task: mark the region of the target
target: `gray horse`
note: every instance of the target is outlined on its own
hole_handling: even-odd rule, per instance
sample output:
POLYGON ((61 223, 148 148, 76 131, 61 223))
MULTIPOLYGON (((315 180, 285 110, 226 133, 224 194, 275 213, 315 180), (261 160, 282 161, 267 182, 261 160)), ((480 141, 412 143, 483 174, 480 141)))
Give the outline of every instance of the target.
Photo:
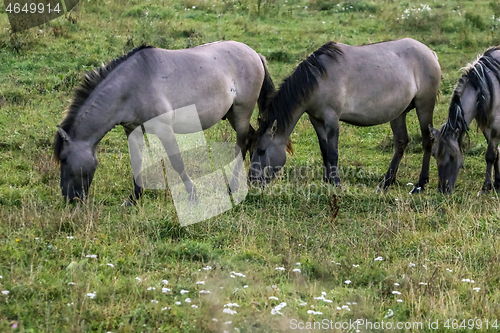
POLYGON ((442 192, 451 193, 454 188, 459 171, 464 162, 463 151, 463 138, 469 128, 470 123, 475 118, 488 143, 485 159, 487 164, 485 179, 482 189, 483 193, 492 189, 500 190, 500 171, 499 150, 500 132, 500 47, 492 47, 473 63, 467 67, 465 72, 459 81, 452 97, 447 121, 440 131, 431 127, 431 133, 436 140, 432 152, 437 162, 439 178, 438 190, 442 192), (492 168, 494 168, 494 182, 492 185, 492 168))
MULTIPOLYGON (((172 117, 161 117, 163 122, 156 132, 175 170, 180 175, 190 197, 195 197, 195 185, 185 170, 174 133, 186 131, 178 128, 173 110, 195 104, 202 128, 207 129, 226 117, 236 132, 238 145, 244 159, 247 150, 249 137, 254 131, 250 124, 250 119, 257 100, 260 108, 268 93, 274 91, 274 86, 266 68, 265 59, 245 44, 232 41, 222 41, 182 50, 167 50, 145 46, 138 48, 91 73, 87 74, 82 85, 77 89, 73 102, 55 137, 54 148, 55 157, 61 163, 61 189, 64 197, 71 200, 77 197, 82 199, 87 193, 97 166, 96 146, 108 131, 117 125, 123 125, 127 136, 138 126, 160 115, 172 115, 172 117)), ((134 194, 132 200, 139 198, 143 189, 134 177, 134 194)), ((139 155, 141 147, 130 145, 130 152, 139 155)))
POLYGON ((331 42, 324 45, 313 53, 296 68, 267 103, 256 137, 249 176, 252 181, 261 183, 269 181, 284 164, 286 160, 285 148, 287 140, 300 117, 304 112, 308 114, 317 134, 324 163, 324 179, 337 185, 340 181, 338 170, 338 152, 339 120, 358 126, 371 126, 390 122, 394 137, 394 156, 387 172, 379 187, 384 190, 395 181, 396 173, 408 141, 406 122, 406 115, 411 109, 416 108, 422 134, 424 154, 420 178, 412 190, 412 194, 423 189, 429 178, 429 163, 432 145, 429 128, 432 123, 433 112, 438 92, 441 71, 436 54, 420 42, 408 38, 399 40, 360 46, 352 46, 331 42))

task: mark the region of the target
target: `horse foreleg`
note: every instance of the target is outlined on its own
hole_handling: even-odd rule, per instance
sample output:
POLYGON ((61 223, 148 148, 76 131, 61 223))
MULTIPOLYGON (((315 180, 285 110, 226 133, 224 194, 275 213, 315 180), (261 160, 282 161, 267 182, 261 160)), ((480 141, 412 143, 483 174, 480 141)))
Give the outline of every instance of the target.
POLYGON ((494 189, 498 191, 499 189, 500 191, 500 152, 498 147, 497 146, 497 150, 496 159, 494 165, 494 171, 495 173, 494 178, 495 176, 494 185, 494 189))
POLYGON ((133 180, 134 186, 134 194, 131 194, 128 201, 124 202, 124 205, 128 205, 135 204, 138 199, 142 196, 144 188, 143 187, 142 169, 143 155, 144 139, 142 131, 134 132, 133 138, 130 136, 133 130, 125 129, 129 144, 129 150, 131 163, 134 174, 133 180))
POLYGON ((423 190, 425 186, 429 181, 429 169, 432 146, 432 139, 430 134, 429 125, 432 126, 432 122, 433 112, 435 104, 435 97, 425 103, 416 102, 417 113, 419 121, 422 137, 423 156, 422 163, 422 167, 419 179, 417 183, 414 187, 410 192, 412 194, 417 193, 423 190))
POLYGON ((406 112, 403 112, 402 114, 392 121, 390 123, 393 134, 394 144, 394 154, 388 170, 384 178, 380 184, 379 189, 385 190, 389 186, 394 183, 400 162, 403 156, 404 152, 409 140, 407 131, 406 122, 406 112))
POLYGON ((326 131, 325 126, 323 122, 318 120, 311 116, 308 116, 316 132, 324 165, 323 174, 323 178, 325 182, 329 181, 328 176, 329 164, 327 156, 328 144, 328 140, 326 131))
POLYGON ((326 131, 327 143, 326 151, 327 163, 325 163, 327 172, 327 178, 329 182, 337 186, 341 185, 340 184, 340 180, 338 166, 338 141, 340 128, 338 118, 335 113, 332 111, 329 113, 330 117, 333 113, 335 116, 333 119, 325 120, 324 126, 326 131))
POLYGON ((243 160, 245 159, 247 150, 251 148, 252 143, 250 139, 255 135, 255 131, 250 124, 250 117, 254 107, 237 105, 233 105, 230 110, 226 115, 227 118, 233 128, 236 132, 237 140, 237 145, 235 148, 235 155, 236 163, 234 169, 232 178, 229 184, 229 190, 233 193, 237 192, 240 177, 239 172, 243 167, 243 160), (241 152, 242 159, 241 160, 237 158, 241 152))
POLYGON ((498 167, 498 153, 498 149, 499 139, 495 137, 488 140, 488 145, 485 157, 486 163, 487 164, 486 169, 485 180, 482 189, 483 192, 489 191, 493 188, 492 181, 492 176, 493 166, 495 163, 495 171, 498 167))
POLYGON ((185 170, 184 164, 177 141, 176 141, 174 133, 172 127, 168 126, 170 127, 166 129, 165 128, 160 131, 157 131, 156 134, 160 140, 169 158, 171 164, 174 169, 180 176, 184 184, 185 188, 190 200, 197 200, 196 191, 196 187, 192 180, 185 170))

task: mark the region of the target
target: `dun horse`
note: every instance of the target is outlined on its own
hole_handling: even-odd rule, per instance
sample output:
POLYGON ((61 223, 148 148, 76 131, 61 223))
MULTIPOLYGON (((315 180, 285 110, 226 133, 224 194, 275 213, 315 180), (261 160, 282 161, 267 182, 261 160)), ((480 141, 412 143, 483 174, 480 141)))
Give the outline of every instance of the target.
POLYGON ((286 161, 285 146, 292 131, 303 112, 307 113, 316 131, 324 163, 324 179, 337 185, 340 184, 338 169, 338 152, 339 120, 358 126, 371 126, 390 122, 394 137, 394 154, 388 170, 379 188, 385 189, 395 181, 396 173, 408 141, 406 122, 406 115, 411 109, 416 108, 422 134, 424 154, 420 178, 412 190, 412 194, 423 189, 428 180, 432 144, 429 129, 431 124, 440 81, 441 70, 435 53, 419 42, 407 38, 405 39, 360 46, 352 46, 331 42, 324 45, 313 53, 295 69, 291 76, 287 78, 276 93, 268 101, 257 133, 249 176, 253 182, 265 182, 270 180, 286 161))
POLYGON ((464 162, 463 151, 463 138, 469 128, 470 124, 474 118, 482 131, 488 143, 486 154, 486 174, 482 188, 483 192, 493 189, 500 190, 500 176, 499 147, 500 135, 500 47, 491 47, 483 55, 467 68, 466 71, 460 79, 454 92, 451 102, 447 121, 441 130, 431 129, 432 135, 437 139, 432 151, 437 162, 439 178, 438 191, 451 193, 454 188, 459 171, 464 162), (494 171, 494 182, 492 185, 492 167, 494 171))
MULTIPOLYGON (((185 50, 166 50, 144 46, 136 49, 93 72, 87 74, 83 83, 77 90, 72 104, 56 135, 54 144, 55 156, 61 165, 61 188, 63 196, 68 199, 83 198, 87 193, 98 164, 95 148, 105 134, 117 125, 123 125, 127 136, 137 127, 149 120, 163 114, 173 114, 174 110, 195 104, 202 128, 207 129, 226 117, 236 132, 238 146, 245 158, 249 135, 253 130, 250 125, 250 119, 257 100, 260 106, 269 92, 274 91, 274 86, 268 74, 264 59, 247 45, 232 41, 212 43, 185 50)), ((178 126, 174 117, 162 117, 165 121, 155 131, 167 153, 173 167, 180 176, 190 197, 195 196, 195 185, 185 170, 174 135, 178 126)), ((132 200, 140 197, 143 189, 134 177, 135 192, 132 200)), ((139 147, 130 146, 130 151, 139 154, 139 147)))

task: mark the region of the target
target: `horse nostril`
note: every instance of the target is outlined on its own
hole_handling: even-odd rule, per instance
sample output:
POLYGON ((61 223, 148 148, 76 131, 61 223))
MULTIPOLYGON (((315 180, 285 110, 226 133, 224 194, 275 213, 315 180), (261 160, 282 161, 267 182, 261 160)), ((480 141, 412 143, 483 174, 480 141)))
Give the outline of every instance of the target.
POLYGON ((266 151, 265 150, 265 149, 258 148, 257 151, 258 155, 262 156, 263 155, 264 155, 266 151))

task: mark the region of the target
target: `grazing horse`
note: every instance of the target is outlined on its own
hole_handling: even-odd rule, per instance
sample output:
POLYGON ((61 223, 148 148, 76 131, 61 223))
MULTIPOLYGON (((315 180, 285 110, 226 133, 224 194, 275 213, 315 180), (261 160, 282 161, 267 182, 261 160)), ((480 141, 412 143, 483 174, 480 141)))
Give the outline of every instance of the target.
POLYGON ((394 137, 394 154, 388 170, 378 189, 385 189, 395 181, 396 173, 405 149, 409 140, 405 121, 407 113, 412 109, 416 108, 422 134, 424 154, 420 178, 411 192, 416 193, 423 189, 428 180, 432 144, 429 129, 438 92, 441 71, 436 54, 423 44, 412 39, 407 38, 399 40, 360 46, 352 46, 331 42, 327 43, 313 53, 294 70, 267 102, 254 143, 256 148, 252 156, 249 177, 253 182, 264 183, 270 180, 284 164, 286 160, 285 146, 290 134, 303 113, 307 113, 317 135, 324 164, 324 179, 336 185, 340 184, 338 169, 338 152, 339 120, 357 126, 371 126, 390 122, 394 137))
MULTIPOLYGON (((166 115, 155 132, 169 157, 172 166, 180 176, 190 197, 196 197, 195 185, 185 170, 174 133, 187 133, 182 130, 178 131, 181 115, 175 114, 175 110, 194 104, 197 110, 201 127, 207 129, 226 117, 236 132, 238 146, 244 159, 247 151, 249 137, 254 131, 249 122, 257 100, 260 107, 269 92, 274 91, 274 86, 266 68, 265 59, 245 44, 232 41, 221 41, 183 50, 167 50, 145 46, 137 48, 126 55, 86 75, 83 83, 77 90, 68 114, 59 127, 54 141, 54 153, 61 166, 61 179, 60 186, 64 197, 71 200, 76 197, 83 199, 87 193, 97 166, 96 147, 105 134, 117 125, 122 125, 128 137, 135 128, 160 115, 166 115)), ((134 200, 141 196, 143 189, 140 183, 134 177, 134 200)), ((130 152, 142 157, 139 145, 129 145, 130 152)))
POLYGON ((437 162, 439 179, 438 190, 450 194, 454 188, 459 171, 464 162, 463 151, 463 137, 468 131, 470 124, 474 118, 486 139, 488 144, 485 158, 487 163, 485 179, 482 188, 482 193, 491 189, 500 190, 500 167, 499 156, 500 126, 500 47, 491 47, 483 55, 465 69, 465 72, 459 80, 452 97, 447 121, 440 131, 431 127, 431 134, 436 140, 432 152, 437 162), (494 183, 492 186, 492 167, 494 171, 494 183))

